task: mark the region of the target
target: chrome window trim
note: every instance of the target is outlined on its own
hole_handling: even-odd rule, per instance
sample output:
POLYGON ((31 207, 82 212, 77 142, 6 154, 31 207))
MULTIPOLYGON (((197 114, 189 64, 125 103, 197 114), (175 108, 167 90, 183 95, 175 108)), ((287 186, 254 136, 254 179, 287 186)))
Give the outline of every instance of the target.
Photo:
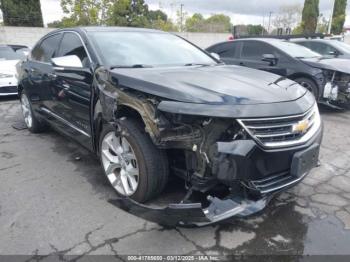
POLYGON ((89 59, 90 65, 93 62, 91 58, 90 53, 89 53, 85 43, 82 38, 80 34, 74 31, 69 30, 65 31, 65 30, 61 32, 63 32, 63 36, 60 43, 59 48, 61 44, 64 36, 64 33, 71 33, 76 34, 79 38, 82 44, 87 55, 89 59))
POLYGON ((91 137, 91 135, 82 130, 71 123, 70 122, 54 113, 50 110, 44 107, 41 107, 40 109, 63 123, 68 126, 84 135, 88 137, 91 137))
MULTIPOLYGON (((74 31, 69 30, 67 31, 63 30, 55 33, 50 34, 46 36, 40 40, 40 46, 44 40, 52 36, 53 36, 57 35, 62 34, 62 37, 59 43, 58 47, 59 49, 64 36, 64 33, 71 33, 75 34, 79 37, 80 41, 81 42, 83 46, 85 51, 87 54, 90 63, 91 65, 93 61, 92 61, 90 53, 89 53, 84 41, 83 40, 79 33, 78 33, 74 31)), ((35 62, 48 65, 52 65, 52 63, 40 61, 37 60, 32 58, 32 56, 31 55, 31 60, 35 61, 35 62)), ((59 51, 59 50, 60 49, 56 50, 59 51)))

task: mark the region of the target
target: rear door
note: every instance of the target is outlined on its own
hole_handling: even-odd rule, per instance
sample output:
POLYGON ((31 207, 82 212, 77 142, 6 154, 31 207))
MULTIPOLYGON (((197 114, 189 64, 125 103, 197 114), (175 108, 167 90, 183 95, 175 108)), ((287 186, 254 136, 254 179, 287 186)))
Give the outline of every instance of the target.
POLYGON ((271 45, 261 41, 249 40, 251 41, 242 41, 241 53, 240 54, 239 65, 266 71, 280 75, 285 76, 287 71, 285 67, 285 56, 277 49, 271 45), (277 59, 277 64, 272 65, 268 62, 262 60, 264 54, 270 54, 274 55, 277 59))
POLYGON ((54 101, 55 112, 69 128, 69 134, 84 145, 91 149, 91 140, 90 105, 92 90, 92 86, 93 76, 91 66, 91 59, 80 35, 75 32, 64 32, 56 57, 78 56, 83 66, 82 68, 54 66, 55 79, 51 83, 54 91, 55 103, 54 101))

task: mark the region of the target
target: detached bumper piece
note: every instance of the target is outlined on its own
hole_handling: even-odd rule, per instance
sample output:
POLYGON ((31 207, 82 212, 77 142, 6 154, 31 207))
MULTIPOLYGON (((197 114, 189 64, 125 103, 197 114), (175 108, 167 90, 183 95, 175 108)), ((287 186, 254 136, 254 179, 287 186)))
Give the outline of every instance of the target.
POLYGON ((232 217, 245 217, 256 213, 264 209, 277 192, 278 193, 301 181, 318 162, 320 143, 322 139, 322 129, 320 129, 310 141, 301 147, 295 147, 285 150, 280 150, 264 151, 252 140, 238 140, 231 142, 218 142, 214 153, 212 172, 220 183, 230 188, 230 193, 225 197, 221 199, 212 195, 208 192, 206 200, 201 203, 186 203, 170 204, 165 207, 155 207, 138 203, 129 198, 125 197, 109 201, 109 202, 125 211, 149 221, 157 223, 165 226, 173 227, 178 225, 183 226, 203 226, 223 221, 232 217), (241 182, 241 186, 236 185, 241 182))
POLYGON ((141 204, 129 198, 125 197, 109 201, 110 203, 123 210, 148 221, 160 224, 160 225, 172 227, 177 226, 204 226, 219 222, 234 216, 239 217, 243 217, 251 215, 264 209, 272 197, 272 194, 256 201, 236 198, 234 199, 226 199, 222 200, 215 197, 209 197, 208 199, 210 203, 207 208, 203 208, 201 203, 179 204, 171 204, 163 208, 152 207, 141 204))

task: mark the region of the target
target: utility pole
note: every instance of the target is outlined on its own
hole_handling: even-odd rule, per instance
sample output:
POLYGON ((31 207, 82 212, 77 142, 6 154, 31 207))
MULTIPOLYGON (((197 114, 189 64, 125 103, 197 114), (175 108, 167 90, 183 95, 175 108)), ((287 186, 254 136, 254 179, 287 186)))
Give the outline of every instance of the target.
POLYGON ((180 31, 183 32, 183 8, 184 4, 181 3, 180 6, 180 31))
POLYGON ((335 4, 335 0, 333 0, 333 1, 330 17, 328 27, 328 32, 326 33, 330 34, 331 33, 331 29, 333 17, 334 8, 335 4))
POLYGON ((262 35, 264 35, 264 31, 265 21, 265 13, 263 16, 262 32, 262 35))
POLYGON ((271 17, 273 12, 271 11, 269 12, 269 16, 268 29, 268 34, 270 34, 270 29, 271 17))

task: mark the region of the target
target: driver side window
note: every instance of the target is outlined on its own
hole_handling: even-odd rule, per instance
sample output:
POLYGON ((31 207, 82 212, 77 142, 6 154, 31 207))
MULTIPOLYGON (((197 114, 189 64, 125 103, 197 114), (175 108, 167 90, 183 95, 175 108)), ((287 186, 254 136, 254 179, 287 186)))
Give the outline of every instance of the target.
POLYGON ((319 43, 315 42, 309 44, 312 50, 322 55, 328 55, 332 52, 334 52, 337 50, 332 47, 323 43, 319 43))
POLYGON ((76 55, 81 61, 84 68, 88 68, 90 64, 88 56, 82 43, 80 39, 76 34, 72 33, 64 33, 64 35, 62 39, 61 44, 59 48, 58 55, 55 57, 61 57, 65 56, 76 55))

